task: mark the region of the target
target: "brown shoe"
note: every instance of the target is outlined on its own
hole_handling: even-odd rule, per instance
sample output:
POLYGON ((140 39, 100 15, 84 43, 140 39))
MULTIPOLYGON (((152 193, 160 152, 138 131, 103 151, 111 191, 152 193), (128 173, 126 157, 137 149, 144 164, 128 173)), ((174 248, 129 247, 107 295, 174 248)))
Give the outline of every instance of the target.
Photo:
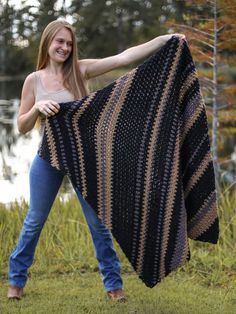
POLYGON ((13 299, 20 300, 22 298, 23 294, 23 288, 13 286, 9 286, 7 295, 8 299, 13 300, 13 299))
POLYGON ((116 290, 108 291, 107 294, 110 299, 114 301, 125 302, 126 302, 127 299, 122 289, 118 289, 116 290))

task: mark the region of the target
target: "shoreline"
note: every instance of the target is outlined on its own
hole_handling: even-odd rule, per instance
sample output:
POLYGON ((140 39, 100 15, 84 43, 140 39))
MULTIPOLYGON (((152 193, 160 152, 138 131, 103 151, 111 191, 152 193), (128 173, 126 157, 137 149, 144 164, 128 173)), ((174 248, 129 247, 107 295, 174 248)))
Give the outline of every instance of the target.
POLYGON ((8 75, 10 76, 4 75, 0 75, 0 82, 13 81, 20 80, 24 80, 26 76, 26 74, 22 74, 13 76, 8 75))

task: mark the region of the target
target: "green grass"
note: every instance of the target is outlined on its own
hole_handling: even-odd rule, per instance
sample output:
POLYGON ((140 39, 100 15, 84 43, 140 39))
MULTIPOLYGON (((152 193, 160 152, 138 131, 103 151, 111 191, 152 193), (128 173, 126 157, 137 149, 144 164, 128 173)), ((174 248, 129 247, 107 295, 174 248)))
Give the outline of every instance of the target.
POLYGON ((152 314, 156 313, 161 314, 193 314, 197 313, 202 314, 213 314, 211 313, 228 314, 235 313, 236 303, 236 286, 234 282, 223 288, 218 287, 201 285, 197 276, 189 276, 187 273, 181 272, 170 275, 154 288, 148 288, 139 280, 135 274, 123 274, 124 285, 128 298, 127 303, 114 303, 108 299, 103 289, 100 276, 96 273, 87 272, 86 274, 73 273, 65 275, 35 276, 29 280, 27 287, 25 289, 25 297, 20 301, 8 301, 6 297, 7 284, 4 282, 0 289, 0 310, 1 314, 41 314, 50 313, 61 314, 104 313, 127 313, 152 314))
MULTIPOLYGON (((43 231, 36 251, 35 262, 31 269, 32 273, 51 273, 58 272, 62 273, 74 271, 78 269, 82 271, 92 271, 97 269, 97 262, 94 255, 94 251, 90 233, 84 219, 80 204, 76 197, 71 197, 68 201, 64 202, 59 196, 52 209, 43 231)), ((189 273, 197 271, 208 280, 217 282, 222 271, 227 275, 231 276, 231 273, 236 273, 236 196, 226 194, 221 199, 219 210, 220 220, 220 239, 217 245, 213 245, 196 241, 190 241, 191 257, 192 264, 186 266, 189 273)), ((7 211, 4 205, 0 206, 0 275, 7 274, 8 257, 17 241, 27 209, 27 204, 24 201, 13 203, 7 211)), ((115 246, 123 264, 123 270, 128 271, 132 271, 131 266, 115 241, 115 246)))
MULTIPOLYGON (((35 256, 35 261, 31 269, 32 272, 40 274, 45 272, 50 273, 58 272, 63 273, 73 271, 77 269, 81 271, 92 271, 97 269, 97 261, 94 254, 94 250, 89 230, 84 218, 80 204, 77 197, 72 197, 65 203, 60 196, 58 197, 54 204, 44 228, 40 237, 35 256)), ((14 202, 7 211, 5 206, 0 207, 0 275, 7 274, 8 258, 17 241, 27 209, 28 204, 23 201, 22 203, 14 202)), ((121 254, 125 270, 131 270, 131 267, 115 241, 116 250, 121 254)))
POLYGON ((53 207, 43 231, 37 249, 34 263, 30 270, 30 278, 25 290, 27 296, 20 302, 10 302, 6 299, 7 281, 7 267, 9 255, 17 241, 28 204, 23 201, 13 203, 7 210, 5 205, 0 205, 0 276, 1 280, 0 293, 0 313, 21 313, 25 314, 52 313, 120 313, 166 313, 170 314, 219 313, 235 313, 236 305, 236 195, 226 190, 220 199, 219 213, 220 219, 220 238, 217 245, 213 245, 190 240, 191 260, 152 289, 146 287, 137 277, 123 253, 115 241, 115 246, 122 263, 122 270, 125 289, 129 296, 129 301, 125 304, 114 304, 106 299, 101 280, 97 270, 97 263, 89 231, 84 219, 80 205, 76 197, 72 197, 66 202, 58 197, 53 207))

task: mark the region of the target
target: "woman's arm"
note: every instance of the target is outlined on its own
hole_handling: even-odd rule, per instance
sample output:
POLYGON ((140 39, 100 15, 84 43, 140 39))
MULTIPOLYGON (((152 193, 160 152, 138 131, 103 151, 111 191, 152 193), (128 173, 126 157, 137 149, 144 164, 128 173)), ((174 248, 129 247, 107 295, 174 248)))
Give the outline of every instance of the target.
POLYGON ((162 47, 173 35, 177 35, 183 37, 183 34, 173 34, 169 35, 165 35, 159 36, 143 44, 138 45, 127 49, 119 54, 113 56, 100 59, 87 59, 79 60, 79 64, 81 71, 86 79, 92 78, 112 70, 119 67, 126 66, 150 55, 162 47))
POLYGON ((33 129, 33 128, 40 113, 44 114, 46 116, 55 115, 59 110, 59 105, 55 102, 51 100, 46 100, 40 101, 35 103, 34 86, 34 77, 33 72, 27 76, 22 89, 21 102, 20 107, 17 118, 17 124, 19 132, 24 134, 33 129))

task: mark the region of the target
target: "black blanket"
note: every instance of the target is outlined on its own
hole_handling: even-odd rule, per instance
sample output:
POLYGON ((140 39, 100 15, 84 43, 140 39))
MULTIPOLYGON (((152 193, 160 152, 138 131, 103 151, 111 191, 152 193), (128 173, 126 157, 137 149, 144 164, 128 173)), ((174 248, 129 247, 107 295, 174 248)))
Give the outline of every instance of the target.
POLYGON ((162 48, 140 65, 107 86, 77 101, 60 104, 62 110, 55 116, 47 119, 43 140, 38 154, 70 177, 73 186, 81 192, 84 197, 111 231, 135 270, 147 286, 152 287, 171 272, 190 259, 188 238, 213 243, 217 242, 219 233, 214 173, 208 133, 207 118, 194 63, 186 40, 173 36, 162 48))

